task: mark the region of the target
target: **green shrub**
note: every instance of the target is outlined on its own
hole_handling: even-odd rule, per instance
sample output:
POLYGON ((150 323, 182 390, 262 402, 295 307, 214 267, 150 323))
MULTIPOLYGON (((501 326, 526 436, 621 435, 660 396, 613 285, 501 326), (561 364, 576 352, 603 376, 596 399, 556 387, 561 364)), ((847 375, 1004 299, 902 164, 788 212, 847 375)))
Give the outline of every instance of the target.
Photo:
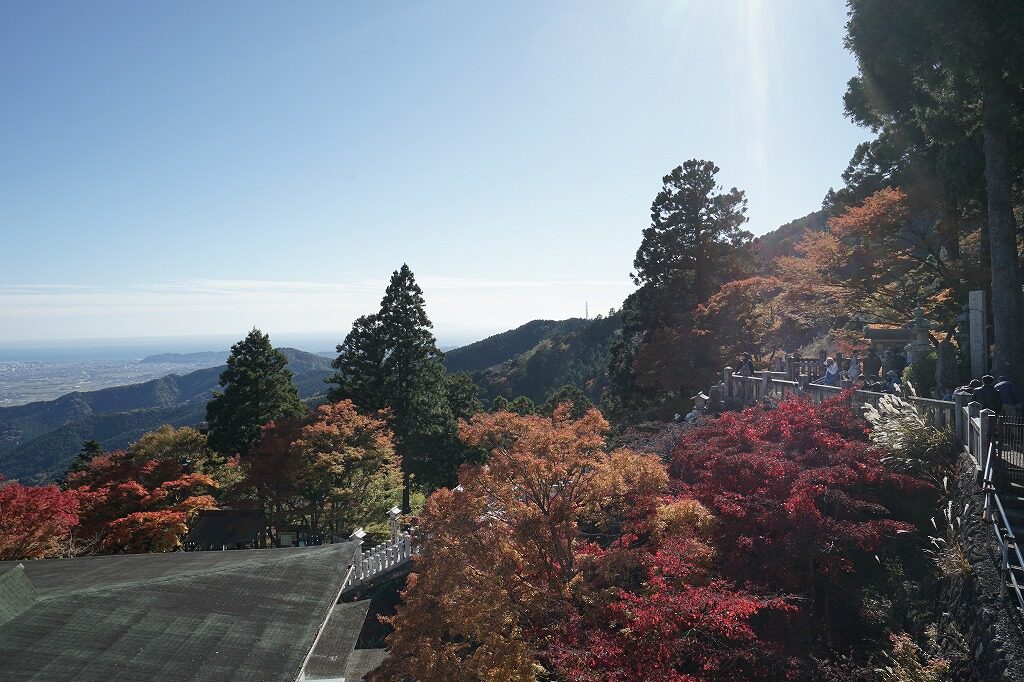
POLYGON ((916 360, 911 364, 904 368, 902 375, 902 382, 911 384, 919 389, 923 395, 928 395, 936 385, 936 381, 935 377, 937 364, 937 354, 933 352, 916 360))

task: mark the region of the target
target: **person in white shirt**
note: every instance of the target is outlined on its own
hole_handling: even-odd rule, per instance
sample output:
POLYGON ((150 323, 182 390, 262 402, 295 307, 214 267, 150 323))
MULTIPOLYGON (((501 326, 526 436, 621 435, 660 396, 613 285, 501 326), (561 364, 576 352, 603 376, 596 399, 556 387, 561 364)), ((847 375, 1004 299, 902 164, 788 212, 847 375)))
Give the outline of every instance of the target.
POLYGON ((832 386, 839 386, 839 369, 837 364, 832 357, 827 357, 825 363, 826 367, 824 376, 815 383, 832 386))

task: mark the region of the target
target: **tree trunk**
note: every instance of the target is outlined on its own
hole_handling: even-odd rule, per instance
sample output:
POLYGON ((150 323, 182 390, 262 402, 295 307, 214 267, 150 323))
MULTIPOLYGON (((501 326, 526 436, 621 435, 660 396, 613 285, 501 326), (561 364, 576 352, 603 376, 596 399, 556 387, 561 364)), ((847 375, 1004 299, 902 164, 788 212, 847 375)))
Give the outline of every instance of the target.
POLYGON ((408 471, 403 471, 402 511, 403 514, 408 514, 411 512, 410 493, 410 475, 408 471))
POLYGON ((1024 375, 1021 371, 1022 350, 1024 346, 1024 335, 1021 328, 1022 295, 1020 270, 1016 244, 1017 227, 1012 208, 1012 179, 1009 136, 1010 118, 1009 103, 1001 63, 995 58, 989 58, 986 63, 984 77, 983 124, 988 223, 991 256, 992 302, 995 347, 993 373, 1008 375, 1020 386, 1024 375))

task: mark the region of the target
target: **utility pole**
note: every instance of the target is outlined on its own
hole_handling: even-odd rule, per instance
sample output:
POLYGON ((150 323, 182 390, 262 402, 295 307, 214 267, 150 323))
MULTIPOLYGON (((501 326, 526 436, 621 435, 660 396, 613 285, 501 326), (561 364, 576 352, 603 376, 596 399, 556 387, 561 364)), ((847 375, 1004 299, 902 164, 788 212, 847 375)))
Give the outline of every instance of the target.
POLYGON ((589 320, 589 302, 585 300, 585 319, 589 320))

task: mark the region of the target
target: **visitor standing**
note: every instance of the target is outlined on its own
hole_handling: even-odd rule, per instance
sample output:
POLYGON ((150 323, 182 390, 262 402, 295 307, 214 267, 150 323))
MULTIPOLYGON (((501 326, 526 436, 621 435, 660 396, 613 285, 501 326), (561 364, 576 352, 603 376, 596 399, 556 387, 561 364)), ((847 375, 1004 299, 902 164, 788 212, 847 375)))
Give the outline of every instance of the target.
POLYGON ((1003 404, 1001 395, 995 386, 995 378, 991 375, 985 375, 982 379, 982 383, 981 387, 975 389, 972 394, 975 401, 981 404, 982 409, 989 409, 995 412, 997 415, 1002 413, 1003 404))
POLYGON ((882 364, 881 359, 873 347, 871 348, 863 363, 863 373, 869 381, 878 379, 882 364))
POLYGON ((1020 416, 1020 398, 1014 383, 1007 376, 1000 376, 998 382, 994 385, 1000 395, 1004 412, 1008 416, 1020 416))
POLYGON ((857 352, 854 352, 850 359, 847 371, 847 376, 851 383, 855 382, 861 377, 860 360, 857 352))

